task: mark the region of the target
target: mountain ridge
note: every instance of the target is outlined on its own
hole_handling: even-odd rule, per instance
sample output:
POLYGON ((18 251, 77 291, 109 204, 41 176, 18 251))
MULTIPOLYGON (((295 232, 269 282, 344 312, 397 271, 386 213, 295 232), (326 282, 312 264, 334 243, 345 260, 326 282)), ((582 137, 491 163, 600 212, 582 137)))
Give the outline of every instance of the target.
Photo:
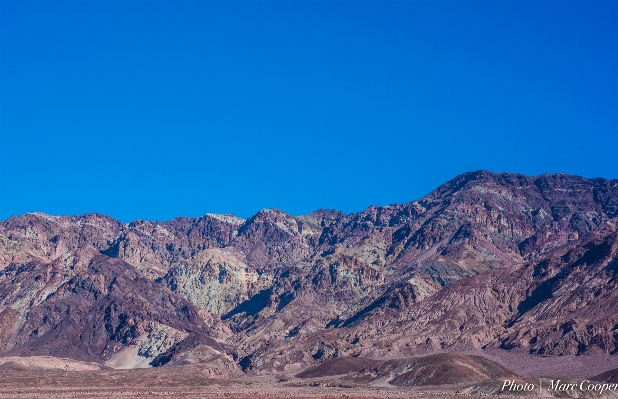
MULTIPOLYGON (((322 209, 296 217, 277 209, 264 209, 247 219, 229 215, 207 214, 197 218, 179 217, 163 222, 137 220, 126 224, 105 215, 53 216, 35 212, 0 221, 0 356, 58 354, 65 350, 57 341, 66 331, 91 331, 66 340, 84 346, 74 354, 75 358, 126 367, 203 361, 207 354, 221 353, 216 367, 238 367, 251 372, 279 372, 286 368, 297 370, 339 356, 358 355, 376 357, 416 354, 426 350, 453 350, 495 347, 549 354, 614 353, 613 334, 603 322, 592 329, 604 337, 599 341, 566 319, 557 327, 535 316, 550 298, 535 283, 554 291, 554 284, 576 284, 520 277, 522 292, 514 296, 504 291, 501 298, 486 297, 497 307, 519 306, 519 310, 490 312, 472 307, 466 311, 472 316, 427 316, 450 303, 468 306, 457 299, 467 297, 464 287, 483 286, 491 275, 508 282, 510 274, 538 268, 538 261, 554 262, 558 271, 582 261, 574 254, 568 260, 550 261, 552 254, 564 247, 583 254, 596 238, 611 248, 618 210, 618 180, 590 179, 563 174, 548 174, 532 177, 519 174, 478 171, 459 175, 422 198, 407 203, 369 207, 355 214, 322 209), (74 320, 72 312, 83 315, 91 311, 106 333, 98 335, 74 320), (429 319, 427 328, 410 322, 396 328, 393 318, 429 319), (546 338, 564 323, 567 339, 546 338), (137 302, 114 296, 116 292, 135 292, 137 302), (186 320, 179 324, 173 317, 179 306, 186 320), (388 331, 390 345, 377 336, 376 331, 388 331), (119 303, 115 323, 107 315, 119 303), (532 334, 540 334, 534 343, 521 341, 532 334), (527 317, 528 322, 510 320, 517 314, 527 317), (412 335, 402 337, 395 329, 403 328, 412 335), (526 289, 538 292, 526 300, 526 289)), ((612 287, 613 276, 593 268, 602 287, 612 287)), ((579 304, 617 310, 592 298, 579 304)), ((616 255, 612 248, 603 258, 612 265, 616 255)))

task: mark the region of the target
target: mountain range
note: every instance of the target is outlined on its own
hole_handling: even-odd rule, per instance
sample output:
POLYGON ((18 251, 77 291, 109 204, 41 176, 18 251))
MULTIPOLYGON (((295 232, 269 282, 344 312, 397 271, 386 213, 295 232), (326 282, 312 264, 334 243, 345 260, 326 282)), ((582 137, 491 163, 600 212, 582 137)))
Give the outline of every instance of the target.
MULTIPOLYGON (((296 217, 277 209, 265 209, 246 220, 232 215, 208 214, 198 218, 179 217, 166 222, 136 221, 126 224, 106 215, 55 216, 34 212, 0 221, 0 357, 54 356, 98 364, 102 367, 123 368, 200 364, 218 375, 305 373, 337 359, 359 358, 363 368, 430 354, 482 351, 540 356, 611 356, 618 351, 618 180, 590 179, 562 174, 549 174, 533 177, 517 174, 480 171, 462 174, 420 199, 404 204, 370 207, 359 213, 346 214, 335 210, 322 210, 296 217)), ((412 378, 400 373, 392 384, 404 384, 412 378)), ((484 367, 481 359, 465 360, 484 367)))

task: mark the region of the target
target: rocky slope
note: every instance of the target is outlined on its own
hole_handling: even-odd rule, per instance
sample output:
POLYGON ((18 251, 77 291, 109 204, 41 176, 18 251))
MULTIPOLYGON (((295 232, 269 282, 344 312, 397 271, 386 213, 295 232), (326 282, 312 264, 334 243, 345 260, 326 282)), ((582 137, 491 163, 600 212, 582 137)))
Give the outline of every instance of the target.
POLYGON ((459 281, 423 301, 406 306, 399 298, 405 295, 405 286, 385 296, 359 318, 348 325, 363 339, 373 343, 364 350, 370 350, 375 344, 370 337, 384 335, 389 337, 389 345, 402 347, 406 345, 409 351, 417 351, 422 347, 437 349, 468 347, 484 348, 495 347, 512 350, 519 349, 542 355, 574 355, 593 352, 612 354, 617 351, 618 299, 616 295, 616 269, 618 265, 618 219, 614 218, 579 240, 565 245, 521 266, 511 266, 459 281), (410 346, 410 337, 414 337, 414 345, 410 346), (380 320, 379 331, 374 327, 380 320))
MULTIPOLYGON (((18 267, 11 265, 2 271, 1 300, 5 307, 0 315, 3 333, 1 344, 5 355, 44 355, 68 357, 76 360, 95 361, 111 360, 124 352, 126 361, 153 359, 179 342, 193 336, 200 336, 213 348, 220 349, 209 328, 200 317, 198 308, 185 299, 175 295, 163 286, 145 278, 132 266, 121 260, 109 258, 93 250, 80 251, 75 263, 57 262, 46 264, 36 261, 18 267)), ((122 367, 126 362, 122 361, 114 364, 122 367)))
POLYGON ((179 218, 166 222, 137 221, 125 224, 103 215, 57 216, 33 213, 0 221, 0 345, 2 355, 55 355, 125 367, 216 361, 220 368, 240 367, 257 372, 298 371, 317 362, 340 356, 409 357, 424 351, 499 348, 549 355, 616 352, 615 326, 618 320, 613 292, 618 204, 618 181, 556 174, 536 177, 480 171, 460 175, 419 200, 404 204, 369 208, 355 215, 323 210, 295 217, 275 209, 265 209, 246 220, 230 215, 208 214, 200 218, 179 218))

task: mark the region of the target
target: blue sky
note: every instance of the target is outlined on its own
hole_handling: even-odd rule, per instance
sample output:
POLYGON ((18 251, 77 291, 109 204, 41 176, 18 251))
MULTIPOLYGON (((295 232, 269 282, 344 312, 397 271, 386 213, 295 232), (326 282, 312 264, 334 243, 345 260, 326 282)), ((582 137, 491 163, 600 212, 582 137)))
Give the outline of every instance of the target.
POLYGON ((125 221, 137 219, 166 220, 176 216, 199 216, 211 211, 248 217, 263 207, 276 207, 296 216, 323 207, 355 212, 372 205, 408 202, 423 196, 442 183, 465 171, 484 169, 535 174, 554 172, 618 179, 618 1, 250 1, 0 1, 0 219, 33 211, 55 214, 105 213, 125 221))

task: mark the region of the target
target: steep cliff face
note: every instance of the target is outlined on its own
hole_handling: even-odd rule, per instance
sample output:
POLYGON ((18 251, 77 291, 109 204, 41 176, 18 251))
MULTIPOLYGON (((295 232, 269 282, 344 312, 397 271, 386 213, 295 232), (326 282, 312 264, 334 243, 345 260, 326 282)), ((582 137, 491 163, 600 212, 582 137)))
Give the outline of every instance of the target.
POLYGON ((179 218, 166 222, 137 221, 125 224, 98 213, 67 218, 35 213, 0 221, 0 348, 10 354, 66 354, 81 359, 95 359, 120 367, 195 359, 212 350, 236 356, 244 369, 276 370, 288 364, 304 365, 343 355, 382 356, 399 353, 407 356, 426 350, 496 347, 548 355, 616 351, 614 328, 618 321, 614 307, 615 226, 618 215, 618 182, 558 174, 535 177, 479 171, 460 175, 421 199, 405 204, 369 208, 353 215, 325 209, 297 217, 269 208, 246 220, 230 215, 208 214, 199 218, 179 218))

